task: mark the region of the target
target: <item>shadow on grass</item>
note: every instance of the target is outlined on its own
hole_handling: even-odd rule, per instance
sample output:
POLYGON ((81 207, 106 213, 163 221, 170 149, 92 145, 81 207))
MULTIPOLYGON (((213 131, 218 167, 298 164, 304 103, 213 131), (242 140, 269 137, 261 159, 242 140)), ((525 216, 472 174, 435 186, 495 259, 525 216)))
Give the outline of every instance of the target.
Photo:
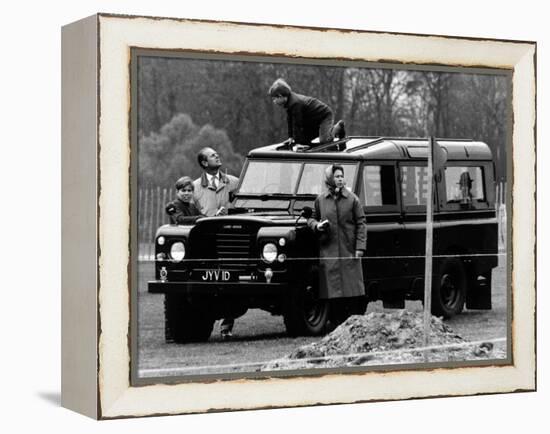
POLYGON ((215 336, 211 337, 207 343, 218 343, 223 344, 227 343, 244 342, 249 342, 269 340, 288 339, 294 339, 289 337, 286 333, 282 332, 276 333, 270 333, 254 335, 250 336, 250 335, 245 336, 243 335, 234 334, 232 338, 228 340, 224 340, 219 336, 215 336))

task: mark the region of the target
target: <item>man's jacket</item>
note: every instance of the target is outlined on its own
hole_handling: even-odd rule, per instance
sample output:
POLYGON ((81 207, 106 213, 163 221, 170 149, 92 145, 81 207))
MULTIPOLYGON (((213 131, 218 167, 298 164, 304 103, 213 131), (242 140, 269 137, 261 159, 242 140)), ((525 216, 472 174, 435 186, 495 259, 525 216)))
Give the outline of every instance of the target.
POLYGON ((205 172, 197 179, 193 182, 194 188, 194 200, 202 215, 214 216, 220 207, 228 208, 229 204, 229 192, 236 190, 239 180, 238 178, 231 175, 227 175, 219 172, 220 180, 216 189, 211 185, 209 183, 205 172))
POLYGON ((288 135, 298 143, 308 145, 311 141, 319 136, 319 128, 322 122, 326 119, 332 119, 332 110, 326 104, 315 98, 291 92, 289 98, 285 107, 287 111, 288 135))

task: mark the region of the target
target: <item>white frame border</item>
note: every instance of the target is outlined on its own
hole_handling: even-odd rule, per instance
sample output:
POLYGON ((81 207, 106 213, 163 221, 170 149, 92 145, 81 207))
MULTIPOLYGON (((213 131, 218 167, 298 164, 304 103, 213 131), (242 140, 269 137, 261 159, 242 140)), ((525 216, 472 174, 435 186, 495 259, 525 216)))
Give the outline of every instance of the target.
POLYGON ((535 124, 535 59, 536 47, 534 43, 381 33, 168 19, 99 15, 99 92, 100 102, 99 125, 99 281, 98 296, 100 325, 98 347, 99 365, 98 392, 100 418, 205 412, 217 410, 296 406, 504 392, 535 389, 535 124), (513 366, 446 368, 427 370, 333 374, 317 377, 274 378, 226 380, 168 385, 164 384, 130 387, 130 352, 128 343, 130 315, 129 265, 130 261, 129 240, 130 98, 130 47, 281 56, 352 60, 504 68, 513 69, 513 179, 522 181, 513 183, 513 246, 512 279, 513 295, 512 328, 513 366))

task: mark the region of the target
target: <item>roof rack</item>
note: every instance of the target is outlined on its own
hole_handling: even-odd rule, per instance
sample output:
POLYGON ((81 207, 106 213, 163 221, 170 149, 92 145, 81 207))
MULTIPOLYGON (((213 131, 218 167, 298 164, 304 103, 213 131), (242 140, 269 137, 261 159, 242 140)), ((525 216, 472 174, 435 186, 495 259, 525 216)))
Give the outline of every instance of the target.
MULTIPOLYGON (((384 141, 398 141, 402 142, 405 141, 409 142, 413 141, 424 142, 429 141, 429 137, 402 137, 382 136, 370 137, 356 136, 352 136, 348 138, 350 139, 355 138, 359 139, 368 138, 373 138, 373 140, 367 143, 345 150, 345 152, 350 153, 368 148, 372 146, 380 143, 384 141)), ((473 139, 458 139, 436 138, 435 140, 439 142, 471 142, 473 139)))
MULTIPOLYGON (((364 150, 370 147, 385 141, 405 141, 409 142, 413 141, 424 142, 428 141, 429 137, 405 137, 383 136, 348 136, 339 140, 308 148, 296 151, 296 152, 311 153, 336 152, 355 153, 353 152, 364 150), (370 140, 362 145, 355 146, 351 148, 347 149, 347 143, 353 139, 366 140, 370 140)), ((436 141, 445 142, 471 142, 473 139, 436 138, 436 141)), ((281 144, 274 149, 279 150, 291 150, 293 146, 286 144, 281 144)))
POLYGON ((347 153, 351 153, 356 151, 365 149, 373 145, 380 143, 388 138, 385 137, 375 136, 370 137, 352 136, 348 138, 350 139, 370 139, 368 138, 374 139, 362 145, 357 146, 350 149, 346 149, 345 152, 347 153))
POLYGON ((348 140, 347 136, 346 138, 331 142, 323 144, 319 146, 312 147, 304 152, 308 153, 327 152, 340 152, 346 150, 346 143, 348 140))
POLYGON ((364 149, 381 142, 385 140, 404 140, 402 139, 411 140, 426 140, 426 138, 408 138, 398 137, 376 136, 346 136, 346 137, 337 141, 326 143, 322 145, 311 148, 303 152, 311 153, 326 152, 343 152, 350 153, 359 150, 364 149), (354 147, 351 149, 347 149, 346 143, 353 139, 372 139, 367 143, 354 147))
MULTIPOLYGON (((343 152, 350 153, 356 150, 364 149, 370 146, 391 138, 387 137, 375 136, 346 136, 346 137, 337 141, 330 142, 319 146, 316 146, 302 152, 310 153, 329 152, 343 152), (347 149, 347 142, 353 139, 373 139, 367 143, 363 145, 358 146, 351 149, 347 149)), ((414 140, 427 140, 425 139, 417 138, 419 139, 411 139, 414 140)), ((402 137, 398 139, 404 139, 402 137)))

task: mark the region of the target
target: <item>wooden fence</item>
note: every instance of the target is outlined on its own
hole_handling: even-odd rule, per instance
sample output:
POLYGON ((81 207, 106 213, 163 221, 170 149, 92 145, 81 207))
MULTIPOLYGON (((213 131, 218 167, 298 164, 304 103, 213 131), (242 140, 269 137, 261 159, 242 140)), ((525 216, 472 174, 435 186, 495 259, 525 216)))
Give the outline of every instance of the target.
MULTIPOLYGON (((139 260, 154 260, 154 239, 157 228, 164 224, 169 223, 169 219, 165 211, 165 207, 167 203, 175 198, 174 191, 172 188, 165 188, 158 187, 139 189, 138 196, 138 205, 139 209, 138 216, 139 260)), ((497 211, 497 217, 499 225, 498 235, 499 239, 499 250, 503 252, 506 248, 506 183, 501 182, 496 184, 495 196, 496 200, 495 206, 497 211)))
POLYGON ((139 260, 152 260, 154 257, 154 239, 156 231, 161 225, 169 223, 169 218, 165 211, 165 207, 168 202, 174 199, 174 193, 173 189, 157 187, 155 188, 147 188, 139 189, 138 196, 138 232, 139 254, 139 260))

